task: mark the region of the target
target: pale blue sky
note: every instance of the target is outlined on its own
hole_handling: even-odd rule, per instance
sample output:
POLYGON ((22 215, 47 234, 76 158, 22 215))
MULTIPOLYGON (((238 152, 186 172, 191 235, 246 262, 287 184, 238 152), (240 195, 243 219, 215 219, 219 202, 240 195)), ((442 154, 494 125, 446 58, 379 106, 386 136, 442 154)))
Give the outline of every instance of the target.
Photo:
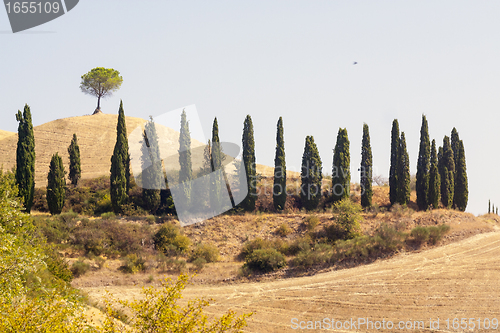
POLYGON ((255 131, 257 163, 273 166, 276 123, 280 115, 284 118, 287 166, 291 169, 299 170, 306 135, 313 135, 319 149, 325 172, 331 172, 332 152, 339 127, 346 127, 349 133, 353 181, 359 181, 360 147, 363 121, 369 125, 376 173, 388 177, 391 122, 396 117, 406 135, 412 173, 416 172, 421 114, 427 115, 431 137, 440 144, 455 125, 465 144, 470 190, 468 211, 477 214, 486 212, 488 198, 500 206, 500 177, 495 176, 500 160, 498 156, 500 89, 500 1, 176 1, 82 0, 73 10, 58 19, 23 33, 11 34, 6 11, 0 10, 0 40, 2 59, 0 66, 0 130, 17 131, 15 113, 27 103, 31 106, 35 126, 55 119, 92 113, 97 100, 79 91, 80 76, 94 67, 111 67, 120 71, 124 79, 122 87, 114 96, 101 102, 103 113, 116 113, 122 98, 127 116, 146 118, 195 103, 208 138, 214 116, 218 117, 221 140, 240 143, 244 118, 248 114, 252 115, 255 131))

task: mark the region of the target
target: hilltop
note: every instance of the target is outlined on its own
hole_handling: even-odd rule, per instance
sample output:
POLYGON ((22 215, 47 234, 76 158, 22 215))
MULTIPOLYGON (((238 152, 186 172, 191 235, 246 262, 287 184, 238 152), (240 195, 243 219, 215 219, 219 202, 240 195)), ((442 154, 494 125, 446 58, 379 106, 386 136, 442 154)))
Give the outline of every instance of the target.
POLYGON ((1 130, 0 131, 0 140, 1 140, 12 135, 16 135, 14 134, 16 133, 7 131, 1 130))

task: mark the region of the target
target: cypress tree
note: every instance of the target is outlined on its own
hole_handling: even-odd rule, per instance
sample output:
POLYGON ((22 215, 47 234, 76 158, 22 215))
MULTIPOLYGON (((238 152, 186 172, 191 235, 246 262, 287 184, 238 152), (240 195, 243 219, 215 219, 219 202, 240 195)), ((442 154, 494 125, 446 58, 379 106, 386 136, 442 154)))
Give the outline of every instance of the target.
POLYGON ((488 204, 488 214, 492 213, 491 212, 491 204, 489 199, 488 204))
POLYGON ((417 164, 416 185, 417 205, 420 210, 427 210, 429 206, 429 201, 428 197, 429 193, 429 185, 430 163, 430 143, 427 120, 425 115, 422 115, 422 122, 420 134, 420 141, 419 154, 417 164))
POLYGON ((216 171, 222 169, 222 162, 223 158, 222 153, 218 132, 218 125, 217 118, 215 118, 213 123, 212 132, 211 152, 212 154, 212 169, 214 172, 211 176, 212 183, 210 195, 210 203, 213 210, 219 212, 222 208, 223 203, 222 198, 222 190, 224 187, 222 174, 216 171))
POLYGON ((452 150, 449 137, 445 136, 443 140, 442 159, 441 166, 441 200, 445 208, 451 208, 453 203, 454 189, 454 184, 455 164, 452 150))
POLYGON ((495 207, 493 203, 492 205, 492 211, 493 215, 495 211, 495 207))
POLYGON ((76 186, 81 176, 81 172, 80 153, 79 147, 76 134, 73 134, 72 140, 68 148, 69 160, 69 178, 72 185, 76 186))
POLYGON ((142 186, 143 184, 142 194, 144 203, 147 209, 154 214, 159 207, 161 200, 161 189, 165 187, 162 183, 163 179, 164 179, 157 134, 156 127, 152 117, 145 125, 145 128, 143 132, 143 137, 146 144, 142 146, 142 186))
POLYGON ((302 206, 308 210, 312 210, 318 207, 321 196, 322 174, 322 164, 317 147, 312 136, 307 136, 305 142, 305 146, 302 159, 301 176, 301 194, 300 194, 302 206))
POLYGON ((350 194, 350 158, 348 134, 346 129, 339 128, 336 144, 334 151, 332 171, 332 186, 333 200, 334 202, 342 200, 344 198, 349 198, 350 194))
POLYGON ((372 178, 372 154, 370 142, 369 129, 368 125, 364 123, 363 127, 362 150, 361 155, 360 180, 362 193, 361 196, 361 205, 364 207, 370 207, 372 204, 372 197, 373 193, 372 186, 373 179, 372 178))
POLYGON ((33 204, 35 181, 34 182, 35 172, 35 141, 30 108, 26 103, 22 115, 20 109, 16 115, 16 119, 19 123, 18 128, 18 140, 16 154, 16 172, 15 177, 19 192, 18 194, 23 200, 24 207, 26 212, 29 213, 33 204))
POLYGON ((458 132, 454 126, 451 132, 450 142, 453 153, 453 155, 455 159, 455 170, 457 166, 457 162, 456 157, 458 156, 459 152, 459 141, 460 141, 458 132))
POLYGON ((255 148, 254 137, 253 124, 250 115, 247 115, 245 119, 244 124, 242 139, 242 153, 243 163, 245 166, 246 175, 248 190, 248 194, 245 199, 241 202, 240 206, 247 211, 253 211, 255 208, 255 203, 257 198, 256 187, 256 167, 255 148))
POLYGON ((428 194, 429 205, 436 209, 439 207, 440 193, 441 181, 438 166, 438 162, 436 150, 436 145, 435 140, 432 140, 431 155, 431 161, 429 181, 429 196, 428 194))
MULTIPOLYGON (((451 148, 453 152, 454 162, 454 171, 455 169, 454 178, 454 183, 456 187, 457 179, 457 168, 459 149, 459 141, 460 141, 458 132, 454 126, 451 132, 450 140, 451 148)), ((458 208, 455 195, 456 191, 454 188, 453 204, 452 205, 453 208, 458 208)))
POLYGON ((456 165, 455 176, 454 197, 455 207, 461 211, 465 211, 468 201, 468 183, 466 167, 465 155, 463 143, 461 139, 459 142, 458 153, 455 165, 456 165))
POLYGON ((111 158, 110 181, 110 195, 113 209, 115 213, 121 212, 121 206, 127 202, 128 192, 130 185, 130 160, 125 119, 122 100, 120 103, 117 125, 117 137, 112 157, 111 158))
POLYGON ((391 205, 397 202, 399 181, 398 180, 399 158, 399 153, 400 139, 398 119, 394 119, 393 121, 391 133, 391 162, 389 175, 390 197, 390 201, 391 205))
POLYGON ((179 151, 178 149, 179 157, 180 170, 179 177, 179 182, 183 188, 183 194, 184 198, 182 200, 186 203, 186 207, 190 207, 191 195, 191 180, 193 179, 192 170, 191 147, 191 140, 189 128, 189 124, 187 118, 185 110, 184 109, 181 115, 181 120, 179 140, 179 151))
POLYGON ((498 206, 496 209, 496 215, 498 215, 498 206))
POLYGON ((63 163, 61 158, 57 153, 52 156, 50 164, 49 171, 47 178, 48 182, 47 187, 47 202, 49 210, 52 215, 60 214, 64 205, 65 199, 65 190, 66 186, 65 173, 63 163))
POLYGON ((409 159, 404 132, 401 132, 400 144, 398 150, 399 154, 398 171, 397 178, 398 176, 398 197, 397 202, 402 205, 407 205, 410 201, 410 195, 411 191, 410 184, 410 172, 409 159))
POLYGON ((277 124, 276 144, 275 159, 274 177, 273 192, 273 202, 275 210, 284 210, 287 196, 286 187, 286 165, 285 156, 284 137, 284 133, 282 117, 280 117, 277 124))

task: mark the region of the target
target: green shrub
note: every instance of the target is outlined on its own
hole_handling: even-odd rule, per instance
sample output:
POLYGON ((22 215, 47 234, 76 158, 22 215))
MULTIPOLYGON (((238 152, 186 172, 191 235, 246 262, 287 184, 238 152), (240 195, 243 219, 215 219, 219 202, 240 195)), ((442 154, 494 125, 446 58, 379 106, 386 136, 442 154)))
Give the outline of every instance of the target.
POLYGON ((333 250, 332 246, 330 244, 320 243, 316 243, 314 248, 305 250, 298 253, 296 257, 292 261, 292 266, 302 269, 306 269, 317 265, 321 265, 326 263, 330 263, 332 258, 333 250))
POLYGON ((279 239, 275 240, 264 240, 260 238, 253 239, 255 240, 245 242, 239 255, 239 259, 244 259, 253 253, 254 251, 262 249, 273 249, 285 255, 289 253, 289 243, 285 241, 279 239))
POLYGON ((314 215, 309 215, 305 220, 306 227, 308 231, 313 231, 319 223, 320 221, 318 217, 314 215))
POLYGON ((135 273, 146 270, 145 269, 145 261, 143 257, 135 254, 131 254, 126 256, 123 260, 123 264, 120 268, 123 272, 128 273, 135 273))
POLYGON ((168 256, 173 254, 172 251, 176 254, 184 253, 188 250, 190 245, 190 241, 188 237, 181 234, 178 227, 170 223, 165 223, 157 232, 153 237, 154 243, 157 250, 162 252, 168 256))
POLYGON ((300 252, 305 252, 310 250, 311 248, 312 241, 309 235, 303 237, 295 240, 290 244, 289 249, 287 254, 291 255, 295 255, 300 252))
POLYGON ((218 248, 214 245, 205 243, 200 243, 202 244, 197 244, 196 246, 191 252, 189 256, 189 261, 193 262, 197 260, 198 259, 202 259, 206 262, 204 263, 217 262, 219 259, 219 252, 218 248))
POLYGON ((275 233, 280 236, 283 237, 285 237, 291 233, 292 231, 291 229, 287 224, 283 223, 276 229, 275 233))
POLYGON ((445 233, 446 234, 450 229, 449 225, 443 224, 442 225, 436 226, 430 226, 429 229, 429 244, 434 245, 441 240, 445 233))
POLYGON ((153 215, 147 215, 146 218, 146 222, 147 220, 148 224, 154 224, 156 221, 156 217, 153 215))
POLYGON ((46 245, 44 248, 44 252, 45 256, 44 262, 46 263, 48 271, 53 275, 58 278, 66 282, 71 282, 73 278, 73 274, 68 265, 67 261, 63 259, 61 255, 50 245, 46 245))
POLYGON ((285 257, 281 253, 274 249, 269 248, 267 249, 259 249, 254 251, 248 256, 246 258, 244 266, 252 271, 265 272, 275 271, 276 270, 286 266, 286 261, 285 257))
POLYGON ((105 220, 113 220, 117 217, 116 216, 114 212, 106 212, 101 214, 101 218, 105 220))
POLYGON ((417 226, 411 230, 409 237, 409 241, 417 246, 421 246, 421 245, 426 243, 429 239, 429 229, 425 227, 421 226, 417 226))
POLYGON ((79 277, 83 275, 90 269, 90 265, 82 260, 81 259, 75 262, 74 262, 70 269, 74 277, 78 278, 79 277))
POLYGON ((387 223, 382 223, 376 230, 373 237, 373 243, 372 245, 373 249, 371 252, 379 255, 392 252, 399 250, 403 247, 403 243, 407 235, 386 224, 387 223))
POLYGON ((328 239, 333 242, 339 239, 351 239, 360 235, 360 224, 363 220, 361 213, 362 209, 360 205, 354 203, 348 198, 344 198, 333 205, 333 212, 335 215, 335 221, 333 225, 323 227, 328 239))
POLYGON ((204 266, 207 262, 204 258, 200 257, 199 257, 192 261, 192 262, 194 266, 195 266, 198 271, 200 271, 202 270, 204 266))

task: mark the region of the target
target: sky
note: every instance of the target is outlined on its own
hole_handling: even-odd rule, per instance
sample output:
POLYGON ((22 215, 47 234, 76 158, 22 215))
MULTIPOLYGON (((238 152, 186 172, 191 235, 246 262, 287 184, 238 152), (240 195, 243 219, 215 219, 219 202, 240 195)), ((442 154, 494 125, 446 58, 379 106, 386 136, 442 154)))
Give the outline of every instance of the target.
POLYGON ((398 119, 401 131, 405 131, 412 175, 416 172, 422 114, 426 115, 431 139, 442 145, 443 137, 456 127, 465 146, 469 185, 469 204, 466 210, 476 215, 486 213, 489 199, 500 206, 500 178, 496 169, 500 162, 498 150, 500 116, 498 111, 500 106, 500 1, 292 1, 179 1, 81 0, 73 10, 54 20, 24 32, 12 34, 6 11, 0 9, 0 129, 14 132, 18 130, 14 114, 26 104, 30 105, 35 126, 57 119, 91 114, 97 105, 96 98, 83 94, 79 88, 81 76, 95 67, 115 68, 122 74, 124 84, 112 96, 100 102, 103 113, 116 114, 122 99, 126 116, 145 118, 195 104, 205 136, 209 138, 214 117, 218 119, 220 140, 240 144, 244 120, 247 114, 254 120, 256 163, 274 166, 277 118, 283 116, 287 169, 299 171, 306 135, 313 135, 323 163, 323 172, 331 174, 334 145, 339 128, 347 128, 350 142, 352 182, 358 182, 363 122, 369 124, 375 174, 388 177, 390 160, 390 134, 393 119, 398 119))

